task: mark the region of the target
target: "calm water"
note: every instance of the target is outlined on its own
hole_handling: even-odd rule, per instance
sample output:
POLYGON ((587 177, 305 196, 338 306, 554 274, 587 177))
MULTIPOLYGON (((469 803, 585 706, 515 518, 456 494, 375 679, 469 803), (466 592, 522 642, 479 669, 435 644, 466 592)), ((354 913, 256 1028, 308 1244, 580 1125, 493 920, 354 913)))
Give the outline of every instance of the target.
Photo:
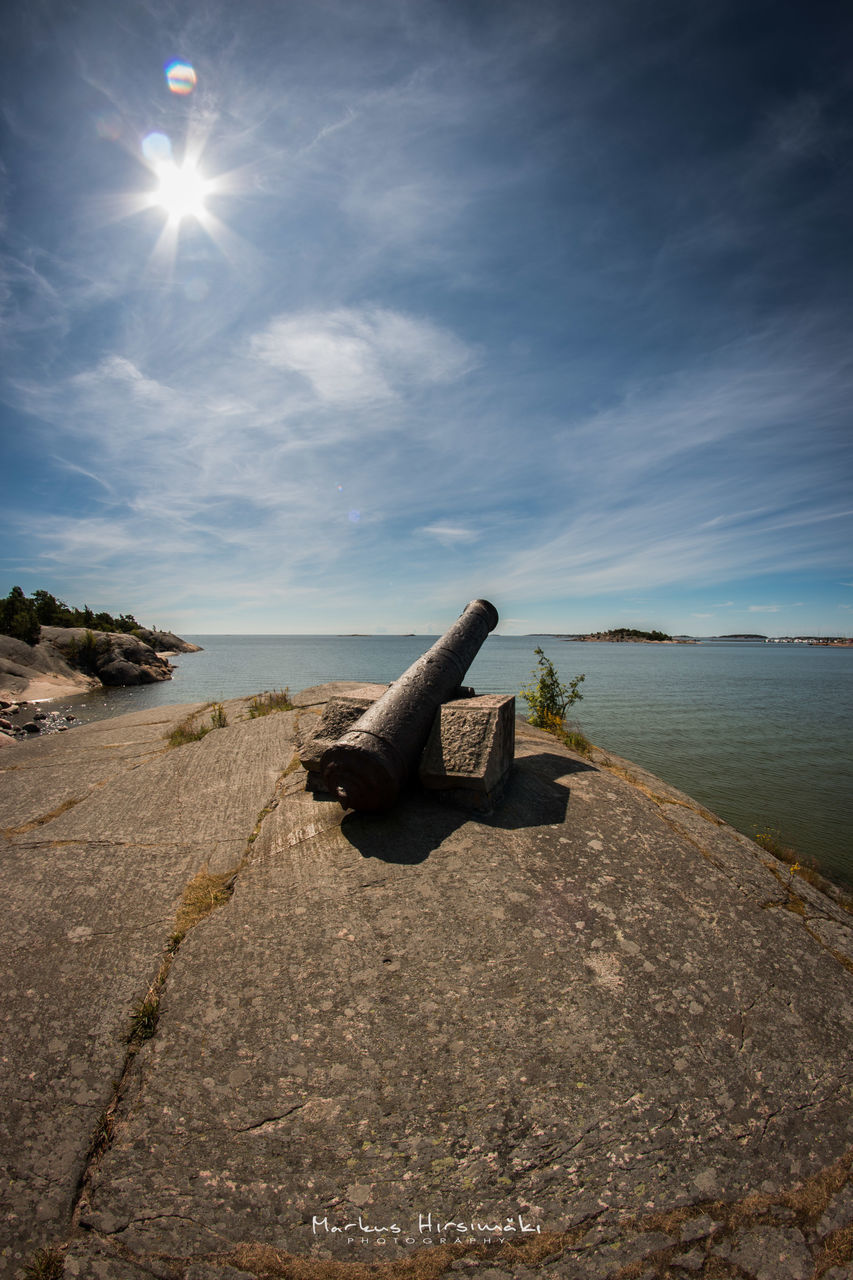
MULTIPOLYGON (((574 707, 574 718, 596 745, 633 760, 690 794, 745 833, 772 828, 804 858, 812 858, 833 876, 853 883, 853 649, 715 642, 676 646, 593 644, 534 637, 491 636, 465 678, 480 692, 517 693, 535 665, 534 647, 540 644, 564 680, 584 672, 583 701, 574 707)), ((293 691, 333 679, 390 682, 430 645, 434 637, 191 636, 205 651, 178 657, 172 682, 75 698, 80 717, 93 719, 166 703, 217 700, 287 686, 293 691)))

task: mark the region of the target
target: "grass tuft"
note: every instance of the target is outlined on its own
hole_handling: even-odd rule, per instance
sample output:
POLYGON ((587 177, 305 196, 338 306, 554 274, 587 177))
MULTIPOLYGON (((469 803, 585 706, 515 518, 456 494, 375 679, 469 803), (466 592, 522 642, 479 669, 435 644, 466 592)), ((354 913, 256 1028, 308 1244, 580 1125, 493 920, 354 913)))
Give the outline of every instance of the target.
MULTIPOLYGON (((536 727, 540 727, 557 738, 578 754, 587 758, 592 755, 593 745, 580 730, 576 725, 566 725, 562 718, 557 714, 549 711, 539 711, 536 720, 536 727)), ((531 717, 530 724, 535 723, 531 717)))
POLYGON ((127 1043, 137 1046, 154 1036, 159 1018, 159 994, 151 990, 132 1015, 130 1032, 127 1043))
POLYGON ((224 707, 222 703, 214 703, 211 714, 211 728, 214 729, 227 727, 228 722, 224 707))
POLYGON ((230 899, 239 866, 226 873, 211 874, 205 865, 185 887, 176 913, 174 930, 166 946, 166 954, 158 972, 145 997, 132 1015, 128 1042, 133 1052, 154 1035, 158 1024, 160 1008, 160 994, 167 978, 171 962, 188 932, 210 913, 230 899))
POLYGON ((119 1082, 113 1080, 114 1098, 101 1114, 93 1132, 87 1159, 87 1164, 97 1160, 111 1145, 116 1129, 115 1111, 118 1097, 119 1082))
POLYGON ((250 718, 257 718, 278 711, 294 709, 289 697, 289 686, 282 690, 266 691, 262 694, 254 696, 248 706, 248 714, 250 718))
POLYGON ((218 907, 228 901, 232 894, 236 871, 213 875, 204 866, 185 887, 176 915, 175 931, 170 942, 170 950, 175 951, 188 931, 218 907))
POLYGON ((590 741, 579 729, 573 728, 568 728, 563 731, 563 739, 568 746, 578 754, 587 758, 591 757, 593 750, 593 745, 590 741))
POLYGON ((794 850, 782 844, 780 831, 768 828, 762 831, 756 831, 754 838, 756 843, 774 856, 790 865, 799 865, 797 856, 794 850))
POLYGON ((212 729, 213 725, 201 725, 197 723, 198 712, 193 712, 177 725, 168 735, 168 743, 170 747, 175 748, 201 739, 212 729))
POLYGON ((54 1246, 37 1250, 30 1261, 26 1266, 23 1273, 25 1280, 62 1280, 64 1273, 64 1264, 62 1251, 57 1247, 54 1246))
POLYGON ((178 747, 200 740, 213 730, 227 727, 228 722, 226 713, 222 702, 208 704, 202 711, 210 709, 211 713, 209 723, 198 723, 198 717, 202 712, 193 712, 177 725, 167 736, 168 745, 172 748, 178 747))
POLYGON ((761 831, 756 831, 753 838, 758 845, 788 867, 789 876, 788 885, 789 889, 795 875, 831 897, 847 912, 853 913, 853 896, 845 886, 836 884, 821 872, 813 861, 801 862, 797 852, 783 843, 778 830, 768 828, 761 831))

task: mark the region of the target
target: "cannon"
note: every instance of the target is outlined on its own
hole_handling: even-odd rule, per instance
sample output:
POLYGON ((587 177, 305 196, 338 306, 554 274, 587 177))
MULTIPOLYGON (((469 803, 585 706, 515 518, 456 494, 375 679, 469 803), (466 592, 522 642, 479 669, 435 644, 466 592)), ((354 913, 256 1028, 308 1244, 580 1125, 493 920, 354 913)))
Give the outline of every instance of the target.
POLYGON ((416 768, 439 707, 455 696, 467 671, 485 639, 498 623, 498 612, 489 601, 478 599, 468 604, 458 619, 427 652, 411 665, 367 711, 320 758, 320 769, 326 789, 338 798, 343 808, 374 813, 392 806, 404 782, 416 768))

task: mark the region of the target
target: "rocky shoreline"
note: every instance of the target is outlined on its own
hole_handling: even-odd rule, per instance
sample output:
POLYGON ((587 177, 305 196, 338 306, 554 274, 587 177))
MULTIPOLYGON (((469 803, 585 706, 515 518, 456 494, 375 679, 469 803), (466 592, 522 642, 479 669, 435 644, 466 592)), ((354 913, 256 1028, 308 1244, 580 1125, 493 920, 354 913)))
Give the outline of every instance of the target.
POLYGON ((52 711, 47 715, 31 714, 31 704, 62 698, 101 687, 126 687, 169 680, 174 669, 168 658, 172 655, 199 651, 199 647, 171 633, 140 628, 133 633, 95 631, 82 627, 42 626, 38 644, 29 644, 7 635, 0 635, 0 709, 9 727, 0 724, 0 740, 8 741, 40 733, 69 728, 75 719, 52 711))

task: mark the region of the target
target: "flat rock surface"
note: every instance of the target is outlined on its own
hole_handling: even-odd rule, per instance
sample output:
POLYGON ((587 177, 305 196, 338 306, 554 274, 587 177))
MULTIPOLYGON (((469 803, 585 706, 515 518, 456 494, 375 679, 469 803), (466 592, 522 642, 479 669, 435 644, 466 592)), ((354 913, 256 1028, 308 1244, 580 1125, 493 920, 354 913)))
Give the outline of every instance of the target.
POLYGON ((22 745, 3 754, 4 887, 10 940, 4 949, 3 1143, 9 1206, 0 1264, 17 1277, 37 1248, 57 1248, 68 1276, 178 1278, 415 1276, 443 1280, 468 1272, 497 1280, 634 1276, 848 1277, 853 1234, 851 1066, 853 918, 840 906, 662 780, 602 753, 585 762, 548 735, 517 721, 515 771, 499 811, 476 820, 413 791, 383 817, 344 815, 336 800, 307 792, 295 748, 330 697, 360 687, 334 683, 296 696, 297 710, 247 720, 245 700, 227 703, 228 726, 171 751, 163 735, 192 708, 161 708, 22 745), (188 883, 204 869, 231 893, 176 940, 176 914, 188 883), (127 1043, 134 1008, 152 992, 158 1005, 153 1035, 127 1043))

